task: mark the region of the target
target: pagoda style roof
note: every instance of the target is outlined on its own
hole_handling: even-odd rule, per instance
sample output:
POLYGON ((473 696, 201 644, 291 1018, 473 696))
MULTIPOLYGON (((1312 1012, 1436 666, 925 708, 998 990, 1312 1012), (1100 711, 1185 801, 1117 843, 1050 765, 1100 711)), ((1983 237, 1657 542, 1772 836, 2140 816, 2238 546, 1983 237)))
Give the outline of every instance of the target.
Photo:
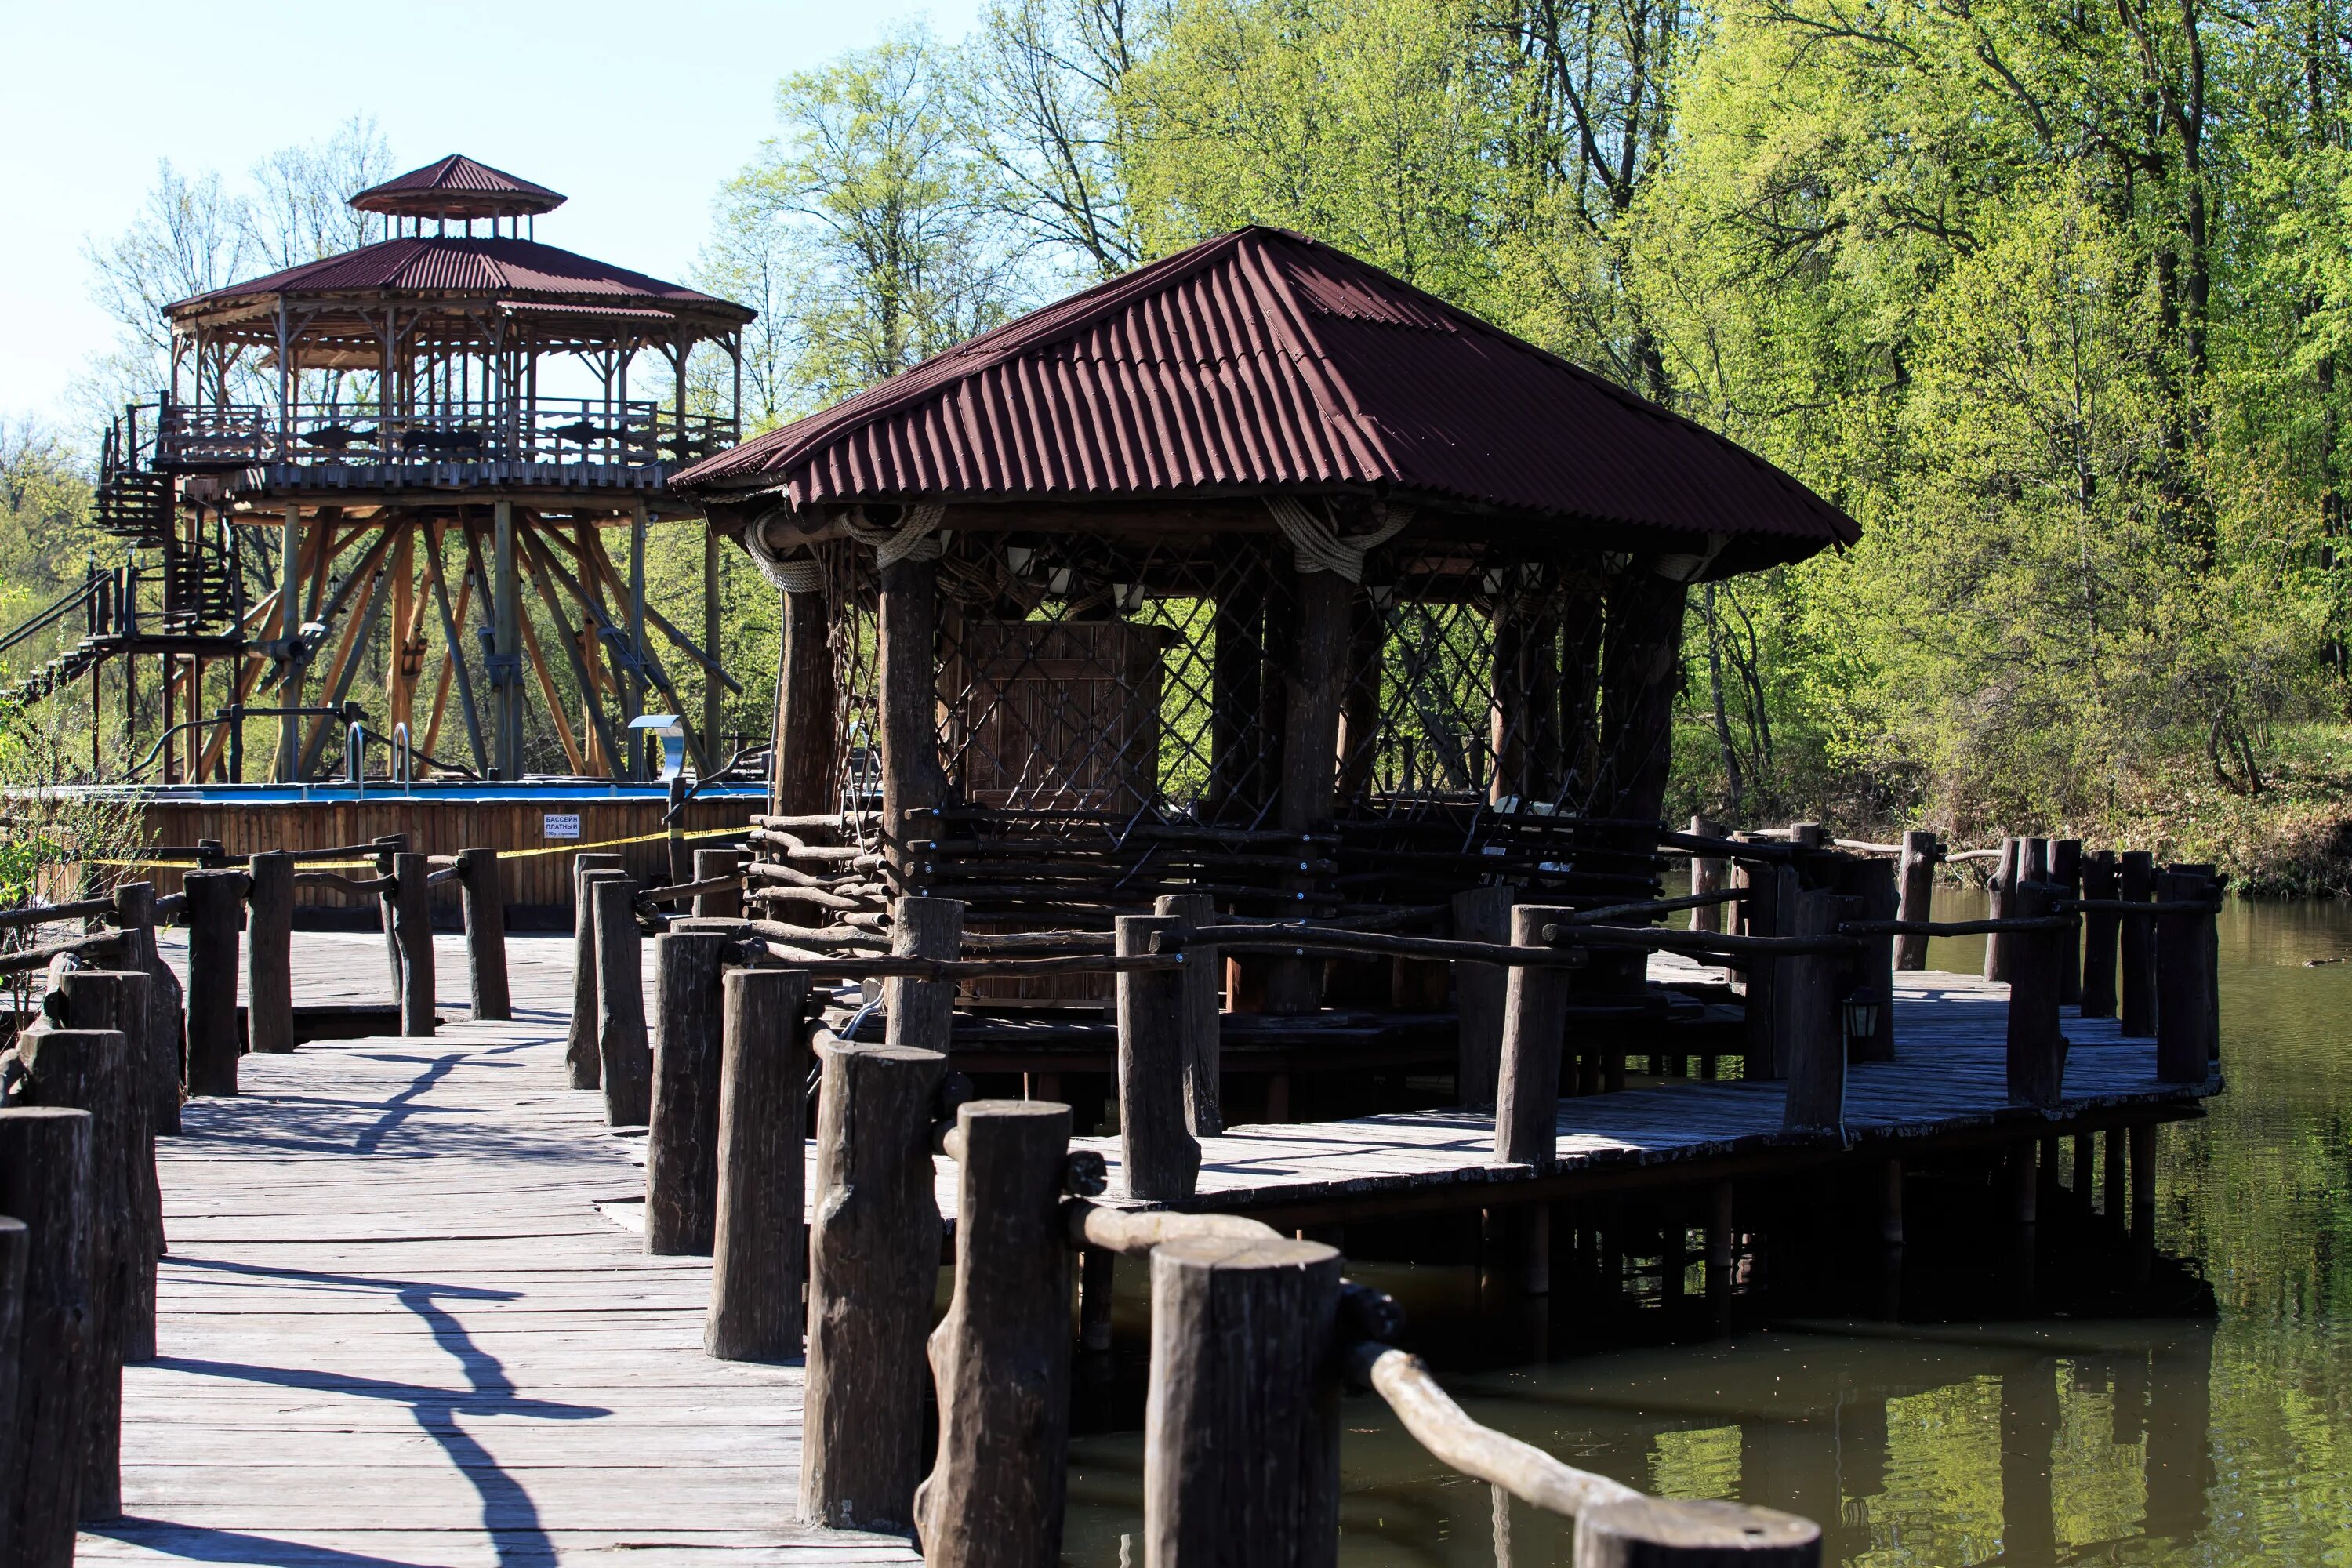
POLYGON ((1210 240, 967 341, 849 400, 695 465, 672 482, 709 502, 773 494, 797 506, 914 500, 1076 502, 1324 492, 1362 492, 1442 510, 1596 530, 1591 543, 1613 534, 1710 536, 1716 575, 1853 542, 1861 531, 1845 514, 1761 456, 1321 242, 1286 230, 1250 226, 1210 240))
POLYGON ((404 216, 460 219, 533 216, 552 210, 568 199, 560 193, 455 153, 361 192, 349 199, 349 205, 357 210, 404 216))
POLYGON ((703 332, 730 331, 754 319, 756 312, 737 303, 546 245, 524 239, 425 236, 397 237, 191 297, 164 308, 173 322, 268 342, 271 315, 279 301, 312 308, 303 330, 312 334, 350 330, 338 317, 349 311, 401 304, 552 318, 567 317, 681 322, 703 332))

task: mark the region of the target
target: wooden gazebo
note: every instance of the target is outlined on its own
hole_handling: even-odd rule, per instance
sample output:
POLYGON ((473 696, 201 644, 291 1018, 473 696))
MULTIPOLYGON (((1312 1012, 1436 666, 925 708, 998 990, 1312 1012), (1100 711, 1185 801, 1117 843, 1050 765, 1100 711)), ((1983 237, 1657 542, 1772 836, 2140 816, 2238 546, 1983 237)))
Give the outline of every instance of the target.
MULTIPOLYGON (((1549 903, 1612 902, 1652 889, 1687 586, 1853 542, 1856 525, 1801 485, 1743 448, 1327 246, 1283 230, 1249 228, 1216 238, 967 342, 845 403, 698 464, 673 481, 778 583, 786 601, 771 807, 812 854, 761 889, 776 913, 810 923, 876 921, 894 891, 961 898, 975 925, 1097 929, 1169 892, 1209 893, 1223 914, 1407 926, 1478 882, 1503 879, 1549 903)), ((1341 998, 1315 965, 1278 963, 1236 979, 1234 1005, 1297 1015, 1341 998)))

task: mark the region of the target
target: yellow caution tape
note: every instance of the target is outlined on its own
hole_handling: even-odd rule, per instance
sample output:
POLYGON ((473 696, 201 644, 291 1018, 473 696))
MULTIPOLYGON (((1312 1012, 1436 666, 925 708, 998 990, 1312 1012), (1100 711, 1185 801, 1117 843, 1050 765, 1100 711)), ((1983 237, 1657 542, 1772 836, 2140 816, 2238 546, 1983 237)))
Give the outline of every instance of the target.
MULTIPOLYGON (((584 844, 565 842, 530 849, 498 851, 502 860, 594 850, 663 840, 670 837, 667 829, 640 835, 584 844)), ((89 859, 79 863, 91 866, 128 868, 192 870, 206 868, 197 861, 133 858, 130 859, 89 859)), ((376 867, 374 858, 299 863, 298 869, 368 869, 376 867)), ((744 835, 751 829, 747 826, 696 830, 678 835, 683 839, 691 840, 744 835)), ((233 856, 229 859, 242 859, 246 857, 233 856)))

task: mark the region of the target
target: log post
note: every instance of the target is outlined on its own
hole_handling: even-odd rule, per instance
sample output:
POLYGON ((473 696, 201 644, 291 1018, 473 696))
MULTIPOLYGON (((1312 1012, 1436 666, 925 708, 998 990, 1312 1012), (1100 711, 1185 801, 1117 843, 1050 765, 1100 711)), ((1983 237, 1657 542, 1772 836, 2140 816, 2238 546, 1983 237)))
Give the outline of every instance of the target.
MULTIPOLYGON (((1728 886, 1730 863, 1724 858, 1694 854, 1690 861, 1690 892, 1694 896, 1721 892, 1728 886)), ((1691 930, 1717 933, 1727 931, 1723 905, 1696 907, 1691 913, 1691 930)), ((1706 816, 1695 816, 1690 819, 1689 831, 1693 837, 1720 838, 1725 835, 1722 825, 1706 816)))
MULTIPOLYGON (((1496 1106, 1504 1045, 1508 971, 1497 965, 1456 962, 1453 966, 1458 1023, 1456 1099, 1465 1109, 1486 1111, 1496 1106)), ((1503 884, 1467 889, 1453 896, 1451 932, 1455 939, 1499 943, 1510 940, 1513 889, 1503 884)))
POLYGON ((22 1220, 27 1227, 16 1403, 0 1432, 0 1500, 8 1505, 0 1521, 0 1539, 8 1542, 10 1564, 29 1568, 70 1568, 79 1515, 85 1410, 91 1371, 92 1125, 89 1112, 61 1107, 0 1108, 0 1211, 22 1220))
MULTIPOLYGON (((2063 931, 2013 932, 2009 956, 2010 985, 2006 1038, 2007 1089, 2012 1102, 2051 1107, 2061 1100, 2067 1044, 2061 1026, 2060 995, 2063 931)), ((2042 881, 2020 881, 2012 890, 2010 906, 2013 919, 2040 919, 2048 916, 2058 889, 2042 881)))
MULTIPOLYGON (((1749 958, 1745 972, 1745 1005, 1742 1078, 1750 1080, 1774 1080, 1787 1077, 1786 1047, 1775 1028, 1775 996, 1787 961, 1761 955, 1749 958)), ((1792 865, 1747 862, 1739 868, 1749 895, 1740 905, 1745 935, 1763 936, 1788 934, 1800 889, 1798 875, 1792 865)))
MULTIPOLYGON (((1189 957, 1181 975, 1183 1056, 1183 1103, 1187 1127, 1196 1139, 1222 1132, 1222 1017, 1219 989, 1220 957, 1212 949, 1189 957)), ((1213 898, 1206 894, 1163 894, 1155 898, 1154 913, 1177 920, 1179 929, 1187 939, 1218 923, 1213 898)))
POLYGON ((1721 1568, 1737 1563, 1742 1568, 1819 1568, 1822 1556, 1820 1527, 1811 1521, 1769 1509, 1720 1500, 1678 1500, 1636 1495, 1602 1503, 1587 1510, 1575 1522, 1573 1557, 1576 1568, 1721 1568))
MULTIPOLYGON (((946 1066, 945 1054, 895 1046, 820 1045, 822 1069, 810 1226, 805 1396, 799 1510, 804 1521, 835 1528, 904 1531, 914 1522, 914 1495, 920 1469, 925 1380, 924 1336, 930 1319, 941 1232, 930 1143, 932 1110, 946 1066)), ((1055 1324, 1066 1322, 1066 1306, 1055 1307, 1055 1324)))
POLYGON ((248 1051, 259 1054, 286 1054, 295 1049, 290 949, 291 945, 295 863, 291 851, 281 849, 256 853, 249 860, 246 946, 247 1039, 248 1051))
MULTIPOLYGON (((124 1360, 134 1363, 152 1361, 155 1354, 157 1267, 164 1239, 155 1163, 151 1089, 156 1043, 152 1038, 152 980, 144 972, 89 969, 64 972, 45 1004, 66 1030, 121 1031, 127 1042, 128 1136, 122 1144, 134 1244, 127 1258, 131 1270, 122 1334, 124 1360)), ((107 1141, 103 1123, 94 1130, 100 1158, 107 1141)), ((35 1098, 27 1103, 57 1103, 35 1098)))
POLYGON ((137 1300, 136 1278, 146 1248, 137 1165, 141 1140, 128 1038, 120 1031, 35 1027, 19 1036, 15 1049, 24 1078, 11 1103, 81 1111, 89 1115, 87 1187, 86 1361, 79 1449, 79 1519, 110 1520, 121 1514, 120 1468, 124 1328, 137 1300))
POLYGON ((1705 1229, 1706 1269, 1705 1286, 1712 1331, 1717 1338, 1729 1335, 1731 1324, 1731 1300, 1736 1247, 1736 1198, 1734 1184, 1727 1180, 1712 1184, 1705 1229))
MULTIPOLYGON (((1854 992, 1874 996, 1880 1002, 1874 1031, 1867 1039, 1852 1042, 1850 1060, 1877 1062, 1895 1060, 1894 990, 1895 957, 1892 936, 1863 937, 1850 969, 1854 992)), ((1873 921, 1898 919, 1899 897, 1894 862, 1872 858, 1850 864, 1844 885, 1858 898, 1861 918, 1873 921)))
MULTIPOLYGON (((688 800, 688 782, 682 773, 667 780, 667 802, 664 820, 668 886, 684 886, 692 878, 692 854, 685 837, 686 809, 688 800)), ((716 735, 705 735, 705 744, 715 747, 719 743, 716 735)))
MULTIPOLYGON (((1905 832, 1898 872, 1898 920, 1925 922, 1932 919, 1932 899, 1936 866, 1942 853, 1933 831, 1915 830, 1905 832)), ((1895 939, 1895 965, 1900 971, 1924 971, 1927 967, 1928 936, 1906 934, 1895 939)))
MULTIPOLYGON (((741 868, 741 853, 734 848, 710 849, 695 849, 691 879, 697 883, 740 874, 741 868)), ((695 917, 737 919, 743 915, 743 901, 740 885, 734 888, 696 894, 691 908, 695 917)))
POLYGON ((239 934, 247 875, 239 870, 190 870, 184 879, 188 940, 188 1015, 187 1083, 190 1095, 234 1097, 237 1092, 240 1045, 236 1015, 239 934))
POLYGON ((928 1344, 938 1394, 939 1439, 934 1466, 915 1496, 917 1531, 929 1568, 1057 1568, 1063 1527, 1069 1414, 1069 1249, 1060 1206, 1071 1121, 1067 1106, 1035 1101, 975 1100, 961 1106, 958 1117, 960 1194, 952 1301, 928 1344))
MULTIPOLYGON (((1544 1172, 1555 1163, 1561 1056, 1570 982, 1567 969, 1515 965, 1507 971, 1493 1159, 1497 1164, 1527 1164, 1544 1172)), ((1521 904, 1511 910, 1512 945, 1544 946, 1543 928, 1566 920, 1570 910, 1549 906, 1521 904)))
MULTIPOLYGON (((2210 954, 2213 916, 2208 911, 2165 912, 2154 918, 2157 976, 2157 1077, 2166 1083, 2203 1083, 2218 1049, 2211 1036, 2214 1016, 2210 954)), ((2162 902, 2200 902, 2214 897, 2213 880, 2203 867, 2171 867, 2157 877, 2156 896, 2162 902)))
POLYGON ((597 966, 593 902, 589 893, 589 878, 601 871, 622 876, 622 856, 610 852, 582 852, 575 855, 572 868, 575 926, 573 1003, 566 1049, 570 1088, 589 1090, 601 1087, 599 1037, 600 1006, 596 983, 597 966))
POLYGON ((393 857, 395 885, 391 896, 395 938, 401 952, 399 1000, 402 1035, 405 1037, 432 1037, 436 1032, 435 995, 436 976, 430 918, 429 858, 423 854, 404 851, 393 857))
MULTIPOLYGON (((2086 1019, 2114 1018, 2116 1015, 2117 940, 2120 917, 2111 911, 2093 910, 2084 913, 2080 1007, 2081 1016, 2086 1019)), ((2089 900, 2111 900, 2118 898, 2116 857, 2112 850, 2097 850, 2083 861, 2083 896, 2089 900)))
POLYGON ((26 1268, 32 1247, 31 1231, 24 1221, 0 1215, 0 1550, 12 1564, 25 1560, 9 1550, 15 1519, 22 1505, 25 1465, 14 1438, 19 1425, 20 1372, 26 1310, 26 1268))
MULTIPOLYGON (((955 982, 892 977, 884 981, 887 1043, 946 1052, 951 1028, 956 989, 955 982)), ((958 957, 961 944, 964 906, 960 900, 909 896, 898 899, 893 905, 892 954, 950 961, 958 957)))
MULTIPOLYGON (((1784 1104, 1784 1129, 1821 1131, 1843 1127, 1847 1062, 1837 982, 1843 964, 1837 954, 1801 953, 1776 959, 1771 1011, 1775 1050, 1784 1066, 1788 1084, 1784 1104)), ((1803 889, 1794 895, 1782 927, 1785 936, 1810 938, 1830 934, 1838 921, 1838 895, 1826 889, 1803 889)))
MULTIPOLYGON (((395 927, 395 894, 386 890, 378 895, 378 910, 385 950, 390 993, 396 1005, 402 994, 402 952, 395 927)), ((371 840, 377 875, 389 879, 394 875, 394 857, 407 848, 405 835, 384 835, 371 840)))
MULTIPOLYGON (((646 1252, 656 1255, 711 1253, 717 1224, 718 1150, 723 1048, 721 969, 730 937, 709 931, 670 931, 654 939, 656 1006, 647 1137, 646 1252)), ((618 919, 610 910, 601 910, 600 921, 618 919)))
MULTIPOLYGON (((1296 657, 1286 662, 1282 773, 1277 816, 1283 831, 1305 834, 1331 816, 1336 787, 1339 720, 1350 636, 1350 602, 1358 588, 1335 572, 1318 570, 1298 573, 1295 580, 1297 608, 1296 657)), ((1308 958, 1277 957, 1265 967, 1264 1011, 1275 1015, 1310 1015, 1321 1006, 1323 964, 1308 958)), ((1297 873, 1282 879, 1285 892, 1312 893, 1319 885, 1313 874, 1297 873)))
POLYGON ((635 883, 623 876, 593 873, 587 883, 595 923, 599 1058, 608 1125, 644 1125, 649 1121, 652 1067, 643 998, 643 942, 635 913, 635 883))
MULTIPOLYGON (((2060 898, 2071 900, 2083 897, 2083 842, 2077 838, 2060 838, 2050 843, 2050 879, 2060 898)), ((2062 937, 2059 945, 2060 961, 2060 1000, 2063 1005, 2078 1005, 2082 999, 2083 978, 2080 933, 2062 937)))
MULTIPOLYGON (((2000 857, 1988 884, 1990 919, 2004 919, 2012 916, 2011 890, 2022 878, 2025 840, 2015 837, 2003 837, 2000 857)), ((2010 938, 2004 933, 1995 932, 1987 934, 1982 975, 1988 981, 2007 981, 2009 977, 2010 938)))
POLYGON ((735 968, 724 973, 717 1199, 712 1288, 704 1336, 707 1353, 717 1359, 783 1362, 802 1354, 804 1321, 802 1300, 807 1252, 803 1212, 806 1050, 803 1027, 810 976, 802 971, 735 968))
POLYGON ((457 857, 466 946, 468 963, 471 1018, 473 1022, 511 1021, 512 1016, 506 942, 503 871, 497 848, 477 847, 466 848, 457 857))
POLYGON ((1340 1289, 1341 1257, 1331 1246, 1289 1238, 1200 1237, 1169 1241, 1152 1249, 1150 1389, 1145 1416, 1144 1562, 1152 1568, 1212 1568, 1241 1559, 1264 1568, 1329 1568, 1338 1559, 1340 1431, 1336 1381, 1328 1375, 1340 1289), (1247 1530, 1245 1549, 1233 1540, 1236 1529, 1247 1530))
POLYGON ((155 940, 154 897, 152 883, 138 882, 121 885, 115 890, 114 924, 125 933, 125 948, 120 959, 124 968, 143 970, 150 977, 148 997, 151 1013, 148 1036, 150 1111, 151 1127, 159 1135, 175 1135, 181 1131, 182 1087, 184 1078, 184 994, 177 975, 163 960, 155 940))
MULTIPOLYGON (((1116 976, 1118 1041, 1117 1068, 1123 1176, 1129 1197, 1167 1202, 1192 1197, 1201 1161, 1201 1146, 1187 1127, 1185 1113, 1184 974, 1180 971, 1123 971, 1116 976)), ((1156 936, 1181 934, 1181 921, 1173 916, 1116 916, 1115 952, 1124 957, 1150 952, 1156 936)), ((1206 970, 1213 961, 1208 950, 1186 957, 1206 970)))
MULTIPOLYGON (((2156 934, 2151 918, 2125 915, 2119 918, 2120 1033, 2128 1037, 2153 1037, 2158 1030, 2156 962, 2156 934)), ((2149 902, 2155 891, 2155 870, 2151 853, 2144 851, 2125 851, 2120 859, 2118 898, 2126 902, 2149 902)))
POLYGON ((770 812, 781 816, 822 813, 835 807, 838 784, 832 772, 835 752, 835 688, 832 653, 827 645, 830 604, 820 582, 811 592, 782 592, 780 659, 771 767, 770 812))

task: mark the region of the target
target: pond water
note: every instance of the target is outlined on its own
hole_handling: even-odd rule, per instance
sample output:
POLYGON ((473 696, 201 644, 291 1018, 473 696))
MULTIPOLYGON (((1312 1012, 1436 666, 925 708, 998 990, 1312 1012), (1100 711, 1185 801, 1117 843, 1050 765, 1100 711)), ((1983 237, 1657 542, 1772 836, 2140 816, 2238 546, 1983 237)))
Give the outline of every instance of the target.
MULTIPOLYGON (((1897 1289, 1857 1221, 1793 1268, 1775 1254, 1771 1288, 1744 1300, 1731 1338, 1637 1298, 1605 1312, 1570 1290, 1542 1305, 1481 1309, 1475 1267, 1350 1266, 1352 1274, 1398 1293, 1414 1318, 1407 1337, 1475 1417, 1580 1465, 1665 1496, 1736 1499, 1804 1513, 1825 1528, 1825 1562, 1858 1565, 2352 1563, 2352 902, 2232 903, 2220 920, 2225 1092, 2203 1118, 2160 1130, 2154 1256, 2134 1268, 2121 1235, 2070 1194, 2045 1214, 2031 1257, 1964 1202, 1945 1217, 1913 1183, 1914 1224, 1897 1289)), ((1345 1402, 1341 1560, 1354 1565, 1564 1564, 1570 1561, 1570 1528, 1451 1473, 1423 1452, 1374 1396, 1345 1402)), ((1065 1555, 1090 1568, 1140 1568, 1139 1346, 1129 1336, 1080 1408, 1065 1555)), ((1936 942, 1931 967, 1972 970, 1981 963, 1979 942, 1936 942)), ((1937 915, 1961 919, 1980 904, 1939 891, 1937 915)), ((1122 1329, 1139 1326, 1141 1300, 1122 1301, 1122 1329)))

